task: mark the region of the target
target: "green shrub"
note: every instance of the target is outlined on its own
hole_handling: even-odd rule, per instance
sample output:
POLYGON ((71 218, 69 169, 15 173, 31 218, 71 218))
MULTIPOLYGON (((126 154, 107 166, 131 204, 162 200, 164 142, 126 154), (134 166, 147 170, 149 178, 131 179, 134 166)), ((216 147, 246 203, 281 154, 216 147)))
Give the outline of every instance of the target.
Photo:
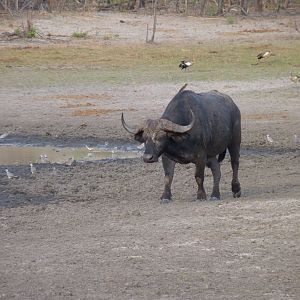
POLYGON ((87 32, 73 32, 72 35, 73 38, 86 38, 87 36, 87 32))
POLYGON ((32 26, 26 33, 26 37, 29 38, 35 38, 37 34, 37 30, 36 28, 32 26))
POLYGON ((236 23, 236 18, 233 16, 228 16, 227 19, 227 23, 231 25, 236 23))

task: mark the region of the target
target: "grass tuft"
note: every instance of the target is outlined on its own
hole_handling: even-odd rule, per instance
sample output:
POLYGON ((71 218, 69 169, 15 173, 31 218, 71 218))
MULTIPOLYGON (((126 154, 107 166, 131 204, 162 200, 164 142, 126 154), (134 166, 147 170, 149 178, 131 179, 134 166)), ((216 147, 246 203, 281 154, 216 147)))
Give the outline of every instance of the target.
POLYGON ((88 35, 87 32, 79 32, 75 31, 77 32, 73 32, 71 36, 71 37, 80 39, 83 38, 87 38, 88 35))

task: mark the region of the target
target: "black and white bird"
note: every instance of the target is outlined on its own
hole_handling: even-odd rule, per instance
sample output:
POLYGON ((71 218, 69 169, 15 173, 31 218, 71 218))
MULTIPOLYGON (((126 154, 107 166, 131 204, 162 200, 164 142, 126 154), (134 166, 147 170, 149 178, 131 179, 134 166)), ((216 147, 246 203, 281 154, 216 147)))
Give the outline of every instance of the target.
POLYGON ((265 51, 258 54, 257 57, 258 60, 262 59, 267 58, 274 55, 270 50, 266 51, 265 51))
POLYGON ((19 177, 15 175, 7 169, 5 169, 7 176, 9 179, 15 179, 19 178, 19 177))
POLYGON ((183 69, 181 70, 185 69, 185 70, 193 64, 193 61, 189 60, 182 60, 180 64, 179 63, 179 68, 183 69))

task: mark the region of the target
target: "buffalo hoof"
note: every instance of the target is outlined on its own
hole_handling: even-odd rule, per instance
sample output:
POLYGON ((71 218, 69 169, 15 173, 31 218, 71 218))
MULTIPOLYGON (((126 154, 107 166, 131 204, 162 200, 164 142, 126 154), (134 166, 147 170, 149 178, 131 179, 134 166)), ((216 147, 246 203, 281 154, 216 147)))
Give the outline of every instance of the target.
POLYGON ((169 199, 163 198, 161 200, 161 204, 167 204, 171 202, 173 200, 169 199))
POLYGON ((203 201, 207 200, 207 197, 205 191, 198 191, 197 196, 197 200, 203 201))
POLYGON ((239 198, 241 195, 241 190, 237 191, 239 192, 233 193, 233 197, 235 198, 239 198))
POLYGON ((197 197, 197 200, 202 201, 206 201, 208 199, 205 197, 200 197, 202 198, 197 197))
POLYGON ((211 196, 210 199, 210 200, 215 201, 216 200, 220 200, 220 197, 215 196, 211 196))

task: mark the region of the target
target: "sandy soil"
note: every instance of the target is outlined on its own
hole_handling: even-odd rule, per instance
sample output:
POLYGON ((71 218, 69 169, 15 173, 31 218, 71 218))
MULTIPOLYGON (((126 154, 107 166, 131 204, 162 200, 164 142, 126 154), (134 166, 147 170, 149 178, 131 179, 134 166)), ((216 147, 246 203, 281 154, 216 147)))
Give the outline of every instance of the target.
MULTIPOLYGON (((216 89, 230 95, 240 107, 243 118, 243 137, 240 176, 243 196, 237 200, 232 198, 230 190, 231 172, 228 156, 222 164, 221 201, 195 201, 196 185, 193 177, 194 166, 176 166, 173 190, 174 200, 170 205, 160 205, 159 200, 163 186, 163 173, 161 164, 145 164, 139 159, 62 166, 38 165, 38 174, 31 177, 28 166, 9 166, 21 178, 9 181, 4 172, 5 166, 0 167, 0 299, 300 299, 300 274, 299 252, 300 144, 292 140, 295 134, 300 137, 300 107, 299 98, 300 86, 283 77, 275 80, 204 82, 189 82, 189 88, 198 91, 216 89), (267 143, 265 134, 270 134, 275 141, 271 144, 267 143)), ((92 145, 104 140, 119 145, 130 142, 130 136, 120 128, 120 111, 90 116, 73 116, 62 95, 71 95, 77 104, 84 97, 98 109, 119 109, 125 111, 127 123, 133 124, 147 118, 159 117, 166 105, 183 83, 175 82, 138 85, 99 85, 63 87, 9 89, 1 86, 0 95, 1 104, 0 117, 1 132, 9 131, 11 139, 22 137, 30 140, 64 140, 69 143, 87 141, 92 145)), ((145 24, 150 21, 147 16, 120 14, 100 14, 94 17, 82 16, 77 18, 65 16, 40 17, 38 25, 44 32, 61 33, 60 26, 67 23, 64 34, 68 35, 73 27, 81 21, 79 29, 95 32, 94 43, 100 15, 109 33, 119 34, 119 40, 108 42, 143 41, 145 24), (118 25, 120 19, 133 28, 125 37, 124 28, 118 25)), ((198 19, 166 16, 159 19, 171 29, 161 34, 177 41, 185 38, 187 29, 189 39, 219 39, 214 22, 200 19, 207 27, 197 25, 198 19), (179 36, 172 34, 174 27, 179 36)), ((265 28, 277 28, 281 30, 263 33, 270 39, 298 36, 289 24, 292 19, 284 17, 271 20, 243 20, 237 25, 232 26, 232 31, 265 28)), ((222 34, 223 39, 250 39, 254 36, 222 34)), ((218 21, 218 31, 231 30, 223 18, 218 21)), ((207 170, 205 186, 209 194, 212 186, 212 177, 207 170)), ((25 41, 6 41, 0 43, 5 46, 25 41)), ((6 26, 15 21, 1 22, 2 30, 6 26)))

